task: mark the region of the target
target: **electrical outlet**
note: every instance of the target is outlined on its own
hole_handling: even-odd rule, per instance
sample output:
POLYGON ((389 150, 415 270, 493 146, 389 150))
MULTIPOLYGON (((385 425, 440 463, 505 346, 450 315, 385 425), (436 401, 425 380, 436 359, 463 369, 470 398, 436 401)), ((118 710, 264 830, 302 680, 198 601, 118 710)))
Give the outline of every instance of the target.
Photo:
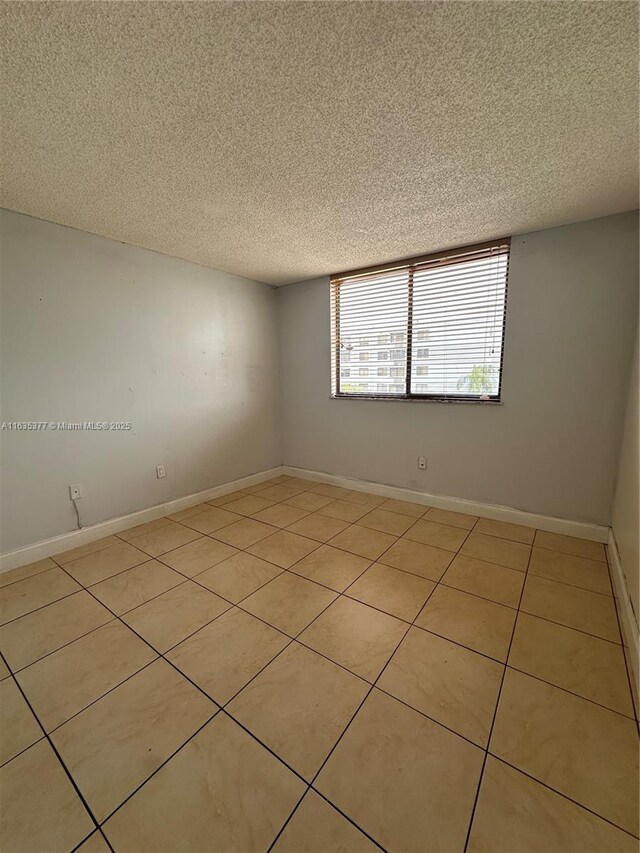
POLYGON ((165 466, 163 465, 158 465, 156 466, 156 470, 157 478, 159 479, 164 478, 166 475, 165 466))
POLYGON ((81 484, 75 484, 69 486, 70 499, 73 501, 82 498, 82 493, 81 484))
POLYGON ((419 458, 418 456, 418 461, 417 466, 419 470, 426 470, 427 468, 427 458, 424 456, 420 456, 419 458))

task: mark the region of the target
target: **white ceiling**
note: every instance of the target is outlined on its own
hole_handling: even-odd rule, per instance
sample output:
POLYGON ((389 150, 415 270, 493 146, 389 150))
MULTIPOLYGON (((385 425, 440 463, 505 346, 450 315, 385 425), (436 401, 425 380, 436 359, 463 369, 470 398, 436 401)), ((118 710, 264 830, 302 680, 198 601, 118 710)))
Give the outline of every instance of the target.
POLYGON ((638 6, 631 2, 483 2, 112 2, 4 2, 4 207, 274 284, 281 284, 343 269, 636 208, 638 169, 637 82, 638 6))

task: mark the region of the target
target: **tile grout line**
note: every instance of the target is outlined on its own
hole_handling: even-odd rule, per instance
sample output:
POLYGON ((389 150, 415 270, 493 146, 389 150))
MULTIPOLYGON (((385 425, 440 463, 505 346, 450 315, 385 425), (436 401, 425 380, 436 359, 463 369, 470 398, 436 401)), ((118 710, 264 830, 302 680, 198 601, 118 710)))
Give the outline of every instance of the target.
MULTIPOLYGON (((307 783, 308 785, 307 791, 312 788, 316 790, 313 786, 318 776, 335 750, 338 744, 342 739, 352 723, 374 688, 377 681, 389 662, 393 657, 409 631, 411 626, 409 625, 396 645, 384 666, 374 681, 369 687, 363 698, 357 707, 353 714, 340 734, 318 769, 312 777, 311 782, 307 783)), ((302 797, 301 799, 282 826, 268 850, 267 853, 271 851, 284 831, 286 827, 292 819, 298 807, 302 801, 302 797)), ((396 543, 394 542, 379 556, 382 556, 396 543)), ((345 590, 341 595, 351 586, 357 581, 354 580, 345 590)), ((375 842, 380 847, 382 846, 377 842, 375 842)), ((354 825, 359 827, 354 821, 354 825)), ((328 799, 327 802, 331 802, 328 799)), ((364 833, 368 836, 368 833, 364 833)), ((433 589, 430 594, 431 596, 433 589)))
POLYGON ((480 772, 478 779, 474 800, 469 819, 468 827, 464 847, 464 853, 467 853, 480 792, 489 753, 489 749, 497 716, 504 683, 506 676, 508 662, 515 635, 520 607, 524 594, 529 567, 533 550, 533 545, 530 550, 529 558, 525 575, 525 579, 520 592, 516 618, 514 621, 499 688, 496 697, 496 701, 494 711, 485 746, 483 759, 480 772))
MULTIPOLYGON (((34 746, 42 740, 46 740, 62 768, 89 817, 94 822, 94 829, 78 843, 83 843, 96 829, 104 836, 101 830, 100 825, 68 768, 67 767, 45 728, 15 676, 11 672, 10 676, 36 721, 43 733, 44 738, 39 738, 35 743, 30 745, 29 749, 34 746)), ((0 658, 8 669, 8 665, 2 653, 0 653, 0 658)), ((114 851, 106 838, 110 850, 114 851)), ((23 754, 28 750, 24 749, 19 755, 23 754)), ((10 762, 6 762, 4 767, 10 762)))
MULTIPOLYGON (((308 784, 308 786, 307 790, 311 787, 313 783, 313 782, 324 766, 324 765, 329 758, 333 751, 336 747, 338 742, 339 742, 349 726, 355 717, 362 705, 366 699, 370 694, 374 686, 375 687, 376 685, 374 681, 374 684, 372 684, 365 697, 365 698, 356 711, 354 715, 351 719, 347 725, 347 727, 345 728, 340 736, 334 745, 334 746, 325 760, 321 766, 320 770, 317 771, 316 776, 312 782, 312 783, 306 783, 306 779, 304 784, 308 784)), ((415 621, 424 608, 424 603, 423 605, 418 612, 418 613, 414 619, 413 622, 408 625, 407 629, 403 635, 403 636, 398 644, 389 658, 387 662, 379 674, 377 680, 376 678, 376 683, 378 679, 382 674, 382 673, 392 658, 395 653, 396 653, 397 649, 399 646, 403 641, 411 627, 414 625, 415 621)), ((400 539, 405 535, 403 534, 402 533, 400 537, 394 535, 396 534, 393 534, 395 539, 395 541, 390 545, 388 547, 376 560, 372 561, 370 561, 368 566, 363 569, 363 572, 358 576, 359 577, 353 580, 349 586, 353 585, 358 579, 360 577, 375 563, 379 561, 381 556, 383 556, 386 551, 387 550, 391 547, 400 539)), ((300 558, 301 559, 295 562, 297 563, 294 563, 289 567, 286 569, 284 569, 280 566, 277 567, 280 568, 282 571, 275 577, 279 577, 282 573, 284 571, 291 571, 291 573, 295 575, 296 573, 293 571, 290 570, 299 562, 303 559, 310 554, 315 552, 319 548, 323 546, 321 545, 327 545, 330 543, 326 542, 319 542, 317 546, 313 551, 309 552, 309 554, 304 557, 300 558)), ((322 615, 328 607, 330 607, 340 596, 345 595, 346 599, 347 598, 351 598, 347 595, 346 596, 345 594, 349 587, 347 587, 344 591, 340 592, 339 590, 338 593, 332 602, 331 602, 312 620, 312 622, 314 621, 322 615)), ((284 647, 287 648, 292 644, 290 643, 298 641, 299 643, 298 638, 303 631, 310 626, 306 625, 294 638, 290 638, 290 642, 284 647)), ((266 749, 274 755, 276 754, 272 752, 272 751, 257 738, 250 732, 249 733, 257 742, 262 744, 266 749)), ((313 651, 317 654, 329 661, 335 665, 341 666, 340 664, 336 664, 336 662, 335 661, 331 661, 331 659, 326 657, 325 655, 322 655, 322 653, 316 652, 314 649, 313 651)), ((434 588, 430 593, 425 602, 425 605, 437 587, 439 585, 440 581, 436 582, 435 583, 434 588)), ((499 693, 498 698, 496 705, 496 709, 494 713, 494 716, 491 729, 492 728, 493 730, 493 724, 495 723, 495 719, 497 714, 497 709, 499 702, 499 693)), ((355 522, 352 522, 348 524, 347 528, 344 529, 346 530, 351 526, 358 526, 357 522, 361 519, 357 519, 355 522)), ((411 529, 417 521, 424 517, 424 515, 420 517, 422 518, 417 518, 415 519, 413 524, 408 528, 406 532, 411 529)), ((241 602, 236 603, 232 602, 229 604, 232 606, 223 612, 228 612, 231 607, 235 606, 239 606, 237 605, 241 602)), ((181 671, 174 666, 174 670, 175 668, 183 677, 187 678, 187 680, 191 681, 188 677, 184 675, 181 671)), ((463 541, 463 542, 460 547, 462 547, 462 545, 466 540, 473 529, 472 527, 468 532, 467 535, 463 541)), ((272 578, 260 587, 257 589, 259 589, 271 582, 271 580, 275 580, 275 578, 272 578)), ((478 791, 479 791, 482 774, 484 770, 484 763, 483 766, 483 770, 482 770, 478 786, 478 791)), ((507 664, 504 664, 504 668, 503 677, 502 681, 504 681, 504 673, 506 673, 507 664)), ((299 804, 300 803, 298 803, 289 817, 288 821, 289 820, 297 808, 299 804)), ((245 688, 243 687, 236 693, 232 699, 228 700, 229 702, 240 692, 245 688)), ((343 669, 344 669, 351 674, 355 675, 355 673, 353 673, 345 667, 340 667, 343 669)), ((123 619, 122 621, 119 616, 114 614, 114 618, 119 619, 126 625, 126 622, 125 624, 123 619)), ((265 664, 265 667, 263 667, 263 669, 267 666, 279 655, 276 655, 269 663, 265 664)), ((515 622, 514 624, 514 628, 512 633, 511 642, 513 641, 513 636, 515 632, 515 622)), ((159 559, 159 558, 164 555, 158 555, 158 557, 151 557, 150 555, 150 559, 159 559)), ((161 654, 153 660, 158 660, 158 657, 164 657, 164 655, 163 653, 159 653, 161 654)), ((286 762, 282 762, 282 758, 281 760, 278 755, 276 758, 287 766, 286 762)), ((375 530, 375 528, 364 528, 364 525, 360 525, 365 529, 370 530, 375 530)), ((189 578, 189 577, 182 575, 188 580, 193 580, 193 577, 189 578)), ((201 630, 202 627, 206 627, 205 626, 201 626, 201 628, 196 629, 196 631, 192 633, 197 633, 197 631, 201 630)), ((59 566, 68 574, 69 574, 66 570, 64 566, 59 566)), ((486 751, 485 749, 485 764, 486 762, 486 755, 488 751, 488 747, 486 751)), ((339 498, 336 499, 339 500, 345 499, 344 495, 339 498)), ((147 779, 138 787, 142 787, 142 785, 146 784, 147 779)), ((321 794, 319 792, 315 792, 317 793, 326 800, 326 797, 325 797, 321 794)), ((218 617, 214 617, 213 621, 212 619, 211 622, 212 622, 220 616, 224 614, 219 614, 219 616, 218 617)), ((246 552, 246 549, 237 549, 242 552, 246 552)), ((281 504, 283 500, 288 500, 292 498, 285 498, 280 501, 281 504)), ((476 521, 474 524, 474 528, 478 522, 479 519, 476 519, 476 521)), ((521 594, 520 599, 522 599, 522 593, 524 589, 524 585, 523 584, 523 589, 521 592, 521 594)), ((429 507, 426 511, 425 509, 425 514, 428 514, 428 512, 430 508, 429 507)), ((254 592, 250 593, 244 598, 246 598, 253 594, 253 593, 254 592)), ((287 530, 287 528, 279 528, 279 530, 287 530)), ((85 587, 85 590, 89 592, 91 594, 90 590, 85 587)), ((284 828, 284 825, 283 827, 277 837, 279 837, 280 834, 284 828)), ((215 566, 220 564, 214 564, 214 566, 207 568, 214 568, 215 566)), ((329 589, 333 592, 337 592, 336 591, 331 589, 332 588, 327 588, 329 589)), ((370 511, 371 511, 376 508, 374 505, 370 511)), ((520 609, 519 606, 516 612, 520 612, 520 609)), ((205 691, 200 691, 203 692, 204 692, 207 697, 210 698, 206 693, 205 691)), ((273 534, 269 534, 269 536, 265 537, 265 539, 272 535, 275 535, 273 534)), ((531 553, 530 551, 529 560, 530 562, 531 557, 531 553)), ((440 723, 438 723, 438 721, 433 721, 440 725, 443 725, 440 723)), ((459 553, 460 548, 458 551, 453 553, 455 554, 459 553)), ((342 814, 343 814, 340 809, 336 809, 342 814)), ((303 578, 306 580, 312 580, 309 578, 303 578)), ((176 647, 174 645, 170 650, 166 650, 169 651, 174 648, 176 647)), ((271 623, 265 622, 265 624, 269 625, 271 623)), ((501 682, 500 693, 502 688, 502 683, 501 682)), ((10 669, 9 672, 13 675, 12 671, 10 669)), ((178 585, 178 586, 183 585, 184 581, 183 583, 179 584, 178 585)), ((54 602, 49 602, 49 604, 52 604, 56 602, 54 602)), ((141 638, 144 642, 148 642, 144 640, 144 638, 141 638)), ((539 784, 545 785, 544 784, 544 783, 539 782, 539 784)), ((204 534, 202 535, 209 536, 209 534, 208 534, 204 534)), ((216 714, 212 715, 214 716, 219 712, 217 711, 216 710, 216 714)), ((345 815, 345 817, 349 820, 348 816, 345 815)), ((204 569, 203 572, 208 570, 209 569, 204 569)), ((314 583, 316 583, 318 582, 312 581, 310 582, 314 583)), ((317 585, 321 586, 323 586, 325 585, 319 584, 317 585)), ((387 511, 391 512, 394 510, 389 510, 387 511)), ((407 574, 411 574, 413 573, 407 572, 407 574)), ((358 603, 364 604, 364 602, 360 602, 358 603)), ((43 605, 43 607, 49 606, 47 605, 43 605)), ((387 612, 385 611, 379 611, 385 613, 387 612)), ((253 617, 258 619, 261 617, 253 617)), ((448 642, 456 642, 451 640, 448 642)), ((476 794, 476 802, 477 800, 477 795, 479 794, 476 794)), ((473 595, 473 593, 466 593, 469 594, 473 595)), ((156 770, 152 775, 155 775, 156 770)), ((216 538, 212 536, 211 536, 210 538, 216 538)), ((184 546, 178 546, 178 548, 182 547, 184 546)), ((400 569, 399 569, 399 571, 405 571, 400 569)), ((100 603, 104 606, 104 605, 101 601, 100 603)), ((181 643, 182 641, 183 643, 184 639, 180 641, 181 643)), ((284 649, 279 653, 277 654, 280 654, 283 650, 284 652, 284 649)), ((475 803, 474 805, 474 812, 475 810, 475 803)), ((348 553, 354 553, 352 552, 345 552, 348 553)), ((180 749, 183 747, 182 746, 178 748, 180 749)), ((402 513, 396 513, 400 515, 402 513)), ((326 516, 330 518, 332 516, 326 516)), ((36 575, 32 576, 34 577, 38 576, 36 575)), ((201 586, 203 585, 199 584, 197 585, 201 586)), ((208 588, 204 587, 202 588, 206 589, 208 588)), ((164 593, 160 593, 161 596, 164 593)), ((239 600, 241 601, 245 600, 243 599, 239 600)), ((253 614, 249 614, 253 616, 255 615, 253 614)), ((194 634, 192 634, 188 636, 192 636, 194 634)), ((472 815, 472 821, 473 819, 473 813, 472 815)), ((27 614, 21 614, 24 615, 29 615, 27 614)), ((421 629, 424 630, 429 630, 427 629, 421 629)), ((207 590, 210 592, 211 592, 211 590, 207 590)), ((471 651, 476 651, 472 649, 471 651)), ((475 652, 481 654, 483 653, 475 652)), ((199 686, 195 685, 193 685, 197 687, 199 686)), ((192 738, 195 734, 195 732, 193 736, 192 734, 192 738)), ((302 799, 302 797, 300 801, 301 803, 302 799)), ((363 833, 366 835, 367 835, 367 833, 363 833)), ((437 522, 432 522, 435 523, 439 523, 437 522)), ((290 532, 294 532, 292 531, 287 531, 290 532)), ((385 532, 383 531, 378 531, 381 532, 385 532)), ((524 543, 519 543, 522 544, 526 544, 524 543)), ((337 547, 335 546, 330 546, 333 547, 337 547)), ((343 549, 338 549, 341 550, 345 550, 343 549)), ((147 561, 142 561, 145 562, 149 562, 147 561)), ((179 574, 182 574, 180 571, 179 574)), ((443 586, 446 586, 444 583, 443 586)), ((42 609, 40 608, 35 608, 38 609, 42 609)), ((18 618, 22 618, 20 617, 15 617, 18 618)), ((541 617, 536 617, 539 618, 543 618, 541 617)), ((210 622, 208 623, 205 624, 210 624, 210 622)), ((569 626, 564 626, 567 627, 571 627, 569 626)), ((119 808, 120 808, 120 806, 116 807, 119 808)), ((307 490, 305 491, 309 491, 311 490, 307 490)), ((315 512, 317 511, 313 511, 311 512, 315 512)), ((297 522, 293 522, 294 524, 297 522)), ((277 532, 277 530, 273 532, 277 532)), ((300 534, 296 534, 294 535, 298 535, 300 534)), ((501 537, 497 537, 495 538, 499 538, 501 537)), ((191 541, 195 541, 197 540, 193 540, 191 541)), ((220 541, 222 540, 218 540, 216 541, 220 541)), ((172 550, 176 550, 178 549, 174 549, 172 550)), ((393 568, 395 567, 391 567, 389 568, 393 568)), ((18 582, 20 581, 16 581, 16 583, 18 582)), ((365 606, 369 606, 371 605, 367 605, 365 606)), ((29 612, 33 612, 35 611, 31 611, 29 612)), ((247 612, 249 611, 245 611, 243 612, 247 612)), ((264 621, 266 620, 262 620, 260 621, 264 621)), ((418 627, 420 626, 416 626, 414 627, 418 627)), ((575 629, 573 630, 577 630, 579 629, 575 629)), ((511 648, 511 644, 510 642, 510 646, 511 648)), ((463 644, 459 644, 457 645, 461 645, 463 644)), ((197 688, 199 689, 201 690, 201 688, 197 688)), ((583 698, 585 697, 581 697, 579 698, 583 698)), ((590 701, 592 700, 588 700, 586 701, 590 701)), ((413 706, 409 706, 407 707, 411 707, 413 706)), ((418 709, 414 709, 412 710, 416 710, 418 709)), ((613 709, 609 709, 607 710, 611 710, 613 709)), ((420 712, 418 711, 418 713, 422 713, 420 712)), ((238 723, 238 725, 242 725, 240 724, 238 723)), ((461 736, 462 737, 463 736, 459 735, 457 736, 461 736)), ((470 823, 470 827, 471 829, 471 825, 470 823)), ((94 597, 95 599, 95 596, 91 596, 94 597)), ((175 645, 179 645, 179 642, 178 644, 175 645)), ((170 661, 166 661, 169 662, 170 664, 170 661)), ((187 740, 185 743, 188 742, 187 740)), ((289 769, 293 770, 292 768, 289 769)), ((353 824, 353 821, 349 821, 352 822, 353 824)), ((357 826, 356 824, 353 825, 357 826)), ((196 583, 198 582, 196 581, 195 581, 196 583)), ((136 633, 135 630, 134 633, 136 633)), ((194 683, 192 682, 191 682, 192 684, 194 683)), ((213 717, 210 718, 213 719, 213 717)), ((234 719, 233 716, 232 719, 234 719)), ((207 721, 210 722, 210 721, 211 720, 207 721)), ((238 722, 236 721, 235 721, 236 723, 238 722)), ((446 725, 445 728, 447 728, 446 725)), ((165 764, 166 762, 166 761, 164 762, 165 764)), ((294 773, 296 772, 294 771, 293 771, 294 773)), ((131 797, 133 795, 132 793, 131 797)), ((360 829, 359 826, 358 829, 360 829)), ((175 522, 178 523, 180 522, 175 522)), ((193 528, 188 528, 191 529, 193 528)), ((260 540, 263 541, 265 540, 260 540)), ((185 543, 188 544, 190 543, 185 543)), ((93 552, 96 553, 98 552, 93 552)), ((169 552, 164 552, 167 553, 169 552)), ((367 559, 369 558, 364 558, 367 559)), ((220 561, 223 562, 225 561, 220 561)), ((276 565, 278 564, 273 564, 276 565)), ((133 568, 135 567, 130 567, 133 568)), ((420 577, 422 576, 417 576, 420 577)), ((29 578, 25 579, 26 580, 29 578)), ((253 590, 256 591, 258 590, 253 590)), ((67 597, 69 596, 64 596, 67 597)), ((138 605, 141 606, 143 605, 138 605)), ((135 609, 137 608, 132 608, 135 609)), ((378 608, 373 608, 376 609, 378 608)), ((132 611, 127 611, 130 612, 132 611)), ((393 617, 396 618, 398 617, 393 617)), ((13 621, 15 620, 10 620, 13 621)), ((403 621, 405 620, 400 620, 403 621)), ((104 623, 107 624, 109 623, 104 623)), ((129 627, 131 626, 126 626, 129 627)), ((269 626, 272 627, 274 626, 269 626)), ((95 630, 97 629, 92 629, 95 630)), ((87 632, 90 633, 92 632, 87 632)), ((433 633, 435 632, 430 632, 433 633)), ((582 632, 585 633, 587 632, 582 632)), ((187 639, 189 638, 184 638, 187 639)), ((446 639, 448 638, 443 638, 446 639)), ((73 642, 75 641, 70 641, 73 642)), ((148 643, 146 644, 149 645, 148 643)), ((599 703, 594 703, 597 704, 599 703)), ((426 716, 428 715, 423 715, 426 716)), ((206 722, 205 725, 207 724, 206 722)), ((168 761, 169 759, 166 760, 168 761)), ((538 781, 540 780, 535 780, 538 781)), ((544 786, 547 787, 549 786, 544 786)), ((569 799, 571 798, 566 798, 569 799)))
POLYGON ((620 825, 615 823, 608 818, 569 796, 565 793, 538 779, 526 771, 501 757, 489 751, 489 755, 495 760, 511 768, 547 790, 551 791, 558 796, 572 803, 583 810, 636 840, 640 840, 640 837, 631 832, 620 825))
POLYGON ((616 617, 621 644, 627 681, 630 693, 631 704, 633 712, 636 728, 640 733, 640 722, 638 716, 638 710, 634 694, 633 681, 630 671, 626 653, 618 602, 613 585, 613 582, 609 557, 608 548, 605 548, 605 552, 607 563, 608 576, 613 598, 616 617))

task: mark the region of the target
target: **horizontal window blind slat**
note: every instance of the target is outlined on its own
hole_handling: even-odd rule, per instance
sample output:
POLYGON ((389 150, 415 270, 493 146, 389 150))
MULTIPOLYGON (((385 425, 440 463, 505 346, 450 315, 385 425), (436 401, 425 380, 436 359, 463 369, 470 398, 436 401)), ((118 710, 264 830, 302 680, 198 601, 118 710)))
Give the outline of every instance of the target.
POLYGON ((471 399, 485 397, 499 400, 508 268, 509 239, 360 271, 331 276, 331 324, 332 392, 342 396, 423 397, 471 399))

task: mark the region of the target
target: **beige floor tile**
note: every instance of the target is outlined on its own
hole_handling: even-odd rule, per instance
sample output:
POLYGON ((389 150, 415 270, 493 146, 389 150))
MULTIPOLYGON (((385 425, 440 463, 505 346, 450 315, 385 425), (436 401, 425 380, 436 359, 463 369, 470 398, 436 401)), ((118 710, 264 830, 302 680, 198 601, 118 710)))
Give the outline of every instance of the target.
POLYGON ((395 536, 353 525, 331 539, 328 544, 370 560, 374 560, 381 556, 396 540, 395 536))
POLYGON ((135 526, 120 532, 117 534, 118 538, 122 539, 129 542, 136 537, 153 532, 165 526, 171 525, 171 519, 166 517, 163 517, 135 526))
POLYGON ((264 484, 260 483, 252 487, 247 487, 243 489, 221 495, 215 498, 210 499, 205 502, 211 506, 225 506, 232 501, 251 494, 252 490, 256 490, 262 488, 264 484))
POLYGON ((149 554, 140 550, 129 543, 118 540, 118 544, 112 545, 65 564, 65 570, 83 586, 90 586, 112 576, 149 560, 149 554))
POLYGON ((301 645, 293 643, 248 684, 228 705, 229 713, 247 728, 297 772, 310 781, 334 745, 369 689, 367 683, 301 645))
POLYGON ((454 556, 452 552, 410 540, 402 537, 395 543, 379 558, 379 562, 410 573, 422 576, 434 581, 439 581, 444 572, 451 562, 454 556))
POLYGON ((367 505, 358 504, 339 499, 337 499, 318 510, 322 514, 335 519, 351 523, 355 522, 370 511, 370 507, 367 505))
POLYGON ((110 848, 100 832, 96 831, 84 842, 76 849, 75 853, 110 853, 110 848))
POLYGON ((504 853, 511 850, 520 853, 636 853, 638 846, 637 840, 567 799, 489 755, 484 771, 467 851, 471 853, 504 853))
POLYGON ((606 595, 612 595, 608 566, 605 563, 562 553, 557 551, 534 547, 532 553, 529 569, 530 573, 606 595))
POLYGON ((285 504, 307 510, 311 512, 315 512, 331 503, 335 499, 326 497, 309 492, 304 492, 286 500, 285 504))
POLYGON ((455 526, 429 521, 429 514, 423 518, 418 520, 408 531, 405 535, 407 539, 454 552, 458 551, 468 534, 468 531, 455 526))
POLYGON ((271 485, 259 490, 256 494, 261 497, 276 502, 284 501, 293 497, 303 491, 305 491, 298 488, 289 488, 288 486, 278 485, 271 485))
POLYGON ((333 591, 289 572, 284 572, 242 602, 243 609, 272 625, 290 636, 294 637, 328 606, 337 596, 333 591))
POLYGON ((628 831, 638 834, 638 763, 637 730, 632 720, 517 671, 508 668, 501 695, 490 747, 493 754, 628 831))
POLYGON ((381 510, 390 511, 409 516, 415 519, 420 518, 429 510, 428 506, 412 502, 393 499, 387 499, 382 502, 379 507, 381 510))
POLYGON ((288 530, 293 533, 321 542, 326 542, 334 536, 349 526, 348 522, 320 514, 317 512, 311 514, 289 526, 288 530))
POLYGON ((386 849, 400 851, 463 851, 483 759, 481 750, 415 711, 374 688, 319 775, 315 787, 386 849))
POLYGON ((517 611, 491 601, 440 584, 434 591, 416 620, 418 626, 502 662, 506 660, 517 611))
POLYGON ((280 531, 264 539, 247 549, 252 554, 285 569, 291 567, 318 547, 318 542, 281 529, 280 531))
POLYGON ((116 620, 99 628, 17 673, 16 677, 38 717, 47 731, 51 731, 140 669, 156 657, 155 652, 124 625, 116 620))
POLYGON ((178 645, 167 654, 167 658, 217 702, 223 706, 240 690, 290 642, 290 638, 258 619, 234 607, 178 645))
POLYGON ((298 640, 368 681, 374 682, 407 630, 407 624, 387 614, 345 597, 340 597, 299 636, 298 640))
POLYGON ((274 504, 270 507, 254 514, 255 519, 272 525, 279 528, 285 528, 308 515, 309 511, 281 503, 274 504))
POLYGON ((227 716, 221 712, 184 747, 104 825, 105 834, 115 849, 124 853, 155 853, 166 851, 266 851, 303 793, 304 785, 297 777, 227 716))
POLYGON ((237 603, 280 574, 283 570, 273 564, 247 553, 240 552, 201 574, 197 578, 197 582, 231 602, 237 603))
POLYGON ((346 497, 350 492, 351 490, 341 487, 324 483, 320 483, 312 488, 310 491, 317 494, 337 499, 346 497))
POLYGON ((5 587, 0 588, 0 624, 4 624, 63 598, 79 590, 80 586, 61 569, 56 567, 35 576, 28 578, 5 587))
POLYGON ((0 657, 0 680, 2 680, 6 678, 9 674, 9 670, 4 661, 0 657))
POLYGON ((410 629, 377 683, 380 688, 482 747, 486 747, 501 684, 504 666, 464 647, 415 627, 410 629))
POLYGON ((314 481, 306 479, 297 477, 288 477, 286 484, 288 488, 299 488, 305 490, 309 490, 318 484, 314 481))
POLYGON ((184 576, 176 572, 167 566, 155 560, 151 560, 112 577, 95 585, 90 589, 92 594, 115 614, 119 615, 135 608, 165 591, 185 582, 184 576))
POLYGON ((2 809, 0 813, 0 844, 6 853, 37 853, 73 850, 96 826, 88 814, 51 747, 46 741, 42 740, 15 758, 0 769, 0 789, 2 793, 2 809))
POLYGON ((360 519, 358 523, 360 526, 397 536, 404 534, 415 522, 414 518, 379 508, 375 508, 360 519))
MULTIPOLYGON (((131 544, 153 557, 156 557, 173 550, 198 538, 196 530, 174 522, 169 522, 169 524, 152 531, 136 537, 131 540, 131 544)), ((200 519, 209 516, 209 512, 196 515, 186 520, 192 524, 195 519, 200 519)), ((223 510, 212 509, 211 512, 223 512, 223 510)))
POLYGON ((185 583, 170 590, 122 616, 124 621, 158 651, 163 653, 217 617, 231 606, 228 602, 191 581, 185 583))
POLYGON ((530 546, 500 538, 479 533, 472 531, 460 549, 460 554, 469 557, 486 561, 524 572, 526 571, 531 551, 530 546))
POLYGON ((86 591, 82 590, 47 606, 26 615, 0 628, 0 649, 15 672, 113 619, 113 615, 86 591))
POLYGON ((520 612, 509 658, 509 665, 633 718, 633 710, 623 651, 621 646, 525 613, 520 612))
POLYGON ((544 531, 537 530, 534 542, 535 546, 558 551, 563 553, 596 560, 602 562, 606 562, 605 546, 601 543, 544 531))
POLYGON ((445 573, 441 582, 446 585, 511 607, 517 608, 526 575, 522 572, 465 556, 458 555, 453 561, 445 573))
POLYGON ((474 532, 485 534, 518 542, 529 545, 533 543, 536 529, 520 525, 506 522, 480 518, 474 528, 474 532))
POLYGON ((164 554, 158 559, 187 577, 192 577, 216 565, 237 553, 237 549, 207 536, 203 536, 179 548, 164 554))
POLYGON ((617 643, 621 642, 614 603, 611 597, 588 591, 532 575, 528 575, 521 604, 523 611, 599 637, 617 643))
POLYGON ((428 580, 375 562, 346 592, 347 595, 406 621, 412 621, 418 614, 435 587, 434 583, 428 580))
POLYGON ((251 516, 277 504, 272 501, 268 500, 255 495, 248 495, 232 501, 224 505, 226 510, 243 516, 251 516))
POLYGON ((342 592, 360 575, 371 565, 371 561, 345 551, 327 545, 323 545, 293 566, 290 570, 302 576, 335 590, 342 592))
POLYGON ((325 800, 310 788, 302 802, 272 849, 275 853, 318 853, 332 851, 336 853, 376 853, 379 849, 357 828, 345 818, 325 800))
POLYGON ((585 557, 591 560, 597 560, 602 563, 606 563, 607 559, 604 545, 600 542, 592 542, 587 539, 578 539, 573 536, 564 536, 559 533, 548 533, 544 530, 537 530, 534 544, 539 548, 547 548, 553 551, 559 551, 565 554, 572 554, 576 557, 585 557))
POLYGON ((381 505, 385 502, 385 498, 374 494, 350 489, 344 497, 345 500, 351 503, 359 504, 365 506, 373 507, 381 505))
POLYGON ((0 765, 5 763, 33 744, 44 736, 41 728, 16 684, 12 678, 7 678, 0 683, 0 765))
POLYGON ((51 568, 56 568, 56 563, 50 558, 46 558, 29 564, 0 574, 0 588, 16 582, 22 580, 35 576, 51 568))
POLYGON ((218 710, 216 705, 165 661, 160 658, 52 733, 52 740, 97 820, 102 821, 218 710))
POLYGON ((189 507, 167 516, 168 519, 177 522, 182 522, 188 518, 210 509, 211 505, 205 502, 189 507))
POLYGON ((54 555, 56 563, 63 566, 78 559, 97 552, 111 546, 122 543, 120 539, 112 535, 85 544, 59 554, 54 555))
POLYGON ((207 510, 190 517, 183 520, 182 524, 191 530, 196 531, 202 534, 211 534, 226 527, 235 522, 242 520, 243 516, 234 512, 228 511, 229 504, 225 504, 223 508, 210 506, 207 510))
POLYGON ((240 521, 235 522, 227 527, 217 530, 213 534, 214 538, 240 549, 245 549, 265 538, 273 534, 277 529, 273 527, 249 518, 245 518, 240 521))
POLYGON ((477 516, 467 514, 448 510, 439 509, 434 507, 429 509, 425 519, 432 522, 453 526, 465 530, 471 530, 474 526, 478 519, 477 516))

